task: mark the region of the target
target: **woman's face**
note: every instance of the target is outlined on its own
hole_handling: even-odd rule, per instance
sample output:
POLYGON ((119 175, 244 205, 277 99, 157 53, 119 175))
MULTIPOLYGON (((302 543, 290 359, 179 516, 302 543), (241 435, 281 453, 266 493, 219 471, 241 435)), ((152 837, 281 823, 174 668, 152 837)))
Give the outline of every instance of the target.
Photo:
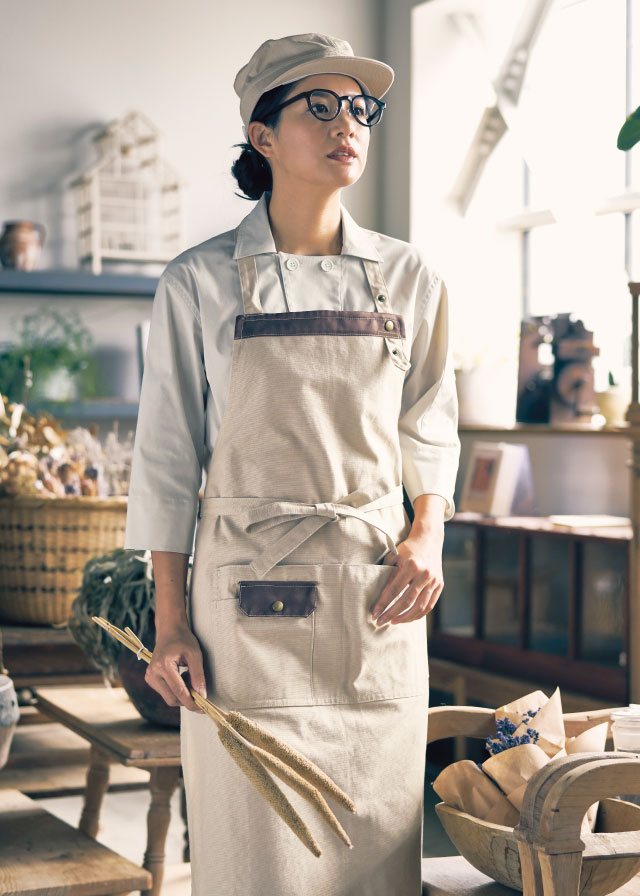
MULTIPOLYGON (((371 129, 359 123, 351 114, 348 103, 344 101, 339 115, 331 121, 319 121, 310 111, 305 98, 301 98, 281 110, 279 124, 273 129, 253 121, 248 128, 254 144, 267 158, 271 166, 274 185, 301 181, 312 187, 326 188, 331 192, 350 185, 358 180, 365 168, 371 129), (336 151, 340 145, 349 145, 355 153, 355 158, 347 162, 330 158, 329 154, 336 151)), ((340 96, 362 94, 359 83, 351 77, 338 74, 321 74, 308 76, 292 84, 284 100, 304 91, 316 89, 331 89, 340 96)))

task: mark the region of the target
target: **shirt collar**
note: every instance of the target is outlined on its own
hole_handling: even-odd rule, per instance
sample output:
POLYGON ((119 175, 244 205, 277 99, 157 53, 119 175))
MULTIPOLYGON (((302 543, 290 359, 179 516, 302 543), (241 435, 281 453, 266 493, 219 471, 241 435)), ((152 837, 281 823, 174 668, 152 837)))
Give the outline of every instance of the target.
MULTIPOLYGON (((264 192, 250 213, 244 217, 236 229, 236 239, 233 259, 267 253, 277 253, 267 212, 267 193, 264 192)), ((360 227, 341 202, 341 210, 343 230, 343 239, 342 254, 380 261, 381 257, 375 247, 371 232, 360 227)))

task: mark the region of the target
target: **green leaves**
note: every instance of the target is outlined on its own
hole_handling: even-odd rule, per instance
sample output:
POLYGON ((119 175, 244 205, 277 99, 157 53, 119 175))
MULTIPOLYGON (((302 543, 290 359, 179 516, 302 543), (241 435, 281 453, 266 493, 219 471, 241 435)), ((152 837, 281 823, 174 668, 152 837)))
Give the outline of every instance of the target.
POLYGON ((619 132, 617 140, 617 148, 625 151, 631 149, 640 139, 640 106, 635 111, 628 116, 619 132))

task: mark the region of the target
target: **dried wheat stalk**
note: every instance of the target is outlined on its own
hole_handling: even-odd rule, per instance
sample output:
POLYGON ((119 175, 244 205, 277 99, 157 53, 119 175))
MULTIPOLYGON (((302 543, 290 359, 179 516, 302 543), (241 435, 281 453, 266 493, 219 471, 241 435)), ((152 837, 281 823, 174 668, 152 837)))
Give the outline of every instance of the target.
POLYGON ((255 757, 253 753, 235 733, 233 729, 222 726, 218 729, 218 736, 223 745, 251 782, 267 800, 278 814, 311 852, 318 857, 322 854, 320 847, 304 822, 284 794, 276 784, 260 761, 255 757))
POLYGON ((320 790, 353 813, 357 810, 352 800, 337 786, 333 780, 301 753, 279 739, 256 722, 236 711, 231 711, 226 714, 226 719, 235 729, 246 737, 249 741, 281 759, 284 763, 294 769, 304 778, 312 783, 320 790))
MULTIPOLYGON (((268 772, 267 767, 300 794, 317 810, 327 825, 349 848, 353 848, 351 841, 319 791, 323 791, 352 812, 356 812, 354 803, 328 776, 305 756, 282 741, 269 731, 238 712, 223 712, 220 708, 189 687, 193 700, 218 726, 218 736, 222 744, 251 782, 263 795, 274 809, 312 853, 318 857, 322 854, 319 845, 300 816, 268 772)), ((93 621, 148 663, 153 656, 128 626, 124 632, 104 618, 93 616, 93 621)))

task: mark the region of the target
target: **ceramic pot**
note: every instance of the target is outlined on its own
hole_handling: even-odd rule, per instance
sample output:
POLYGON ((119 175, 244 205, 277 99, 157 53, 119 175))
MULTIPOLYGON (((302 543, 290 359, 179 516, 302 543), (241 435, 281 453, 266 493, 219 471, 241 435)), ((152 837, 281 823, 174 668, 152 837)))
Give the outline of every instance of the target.
POLYGON ((20 713, 16 691, 12 679, 5 675, 0 675, 0 769, 6 764, 13 735, 19 719, 20 713))
MULTIPOLYGON (((118 660, 118 673, 122 684, 133 704, 142 717, 155 724, 167 727, 180 728, 180 706, 169 706, 161 695, 146 682, 145 675, 148 664, 143 660, 137 658, 134 652, 124 646, 118 660)), ((152 652, 155 645, 156 638, 155 627, 153 626, 141 634, 136 632, 146 648, 152 652)))
POLYGON ((629 386, 616 385, 610 387, 605 391, 596 393, 595 397, 601 413, 605 418, 608 425, 621 425, 625 423, 626 411, 631 399, 631 390, 629 386))
POLYGON ((41 249, 44 244, 46 233, 45 227, 40 223, 28 221, 5 221, 3 231, 0 237, 0 261, 5 268, 24 270, 30 271, 36 268, 39 260, 41 249))

